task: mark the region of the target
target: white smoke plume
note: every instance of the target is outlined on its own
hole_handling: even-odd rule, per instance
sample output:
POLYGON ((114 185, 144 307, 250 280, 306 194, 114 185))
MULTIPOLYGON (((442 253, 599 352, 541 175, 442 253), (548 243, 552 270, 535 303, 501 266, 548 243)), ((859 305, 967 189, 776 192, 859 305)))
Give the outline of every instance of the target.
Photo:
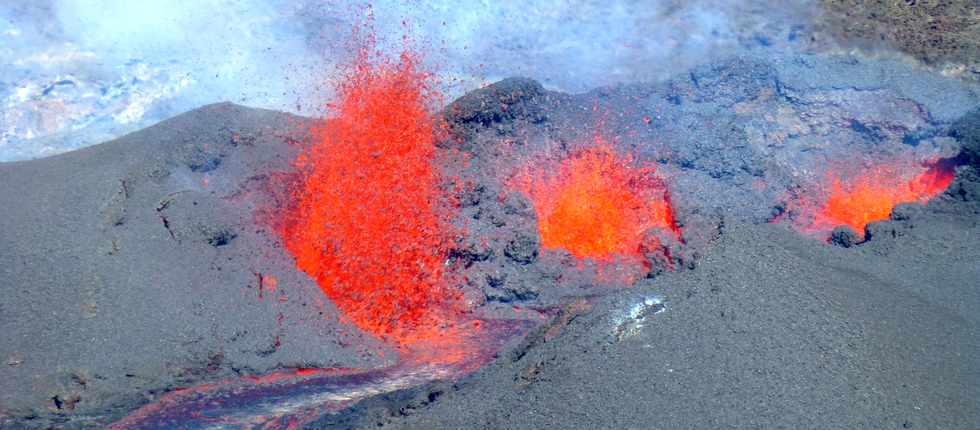
POLYGON ((226 101, 317 116, 328 99, 329 80, 336 75, 335 65, 349 59, 349 32, 371 12, 376 33, 390 50, 398 49, 403 34, 409 34, 443 78, 449 98, 506 76, 522 75, 537 79, 550 88, 574 92, 622 82, 662 80, 697 64, 751 49, 799 49, 798 34, 806 27, 811 11, 806 0, 784 2, 707 0, 691 1, 574 0, 507 2, 484 0, 439 0, 424 2, 381 0, 360 4, 335 0, 159 0, 141 3, 124 0, 38 0, 0 4, 0 86, 0 162, 36 158, 94 144, 208 103, 226 101))

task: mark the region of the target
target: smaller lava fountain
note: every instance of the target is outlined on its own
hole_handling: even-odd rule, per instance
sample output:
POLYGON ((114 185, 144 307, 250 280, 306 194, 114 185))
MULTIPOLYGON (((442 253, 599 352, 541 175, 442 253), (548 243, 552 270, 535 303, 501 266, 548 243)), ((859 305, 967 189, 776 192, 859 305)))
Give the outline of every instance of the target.
POLYGON ((805 233, 826 237, 837 226, 848 226, 863 240, 866 225, 872 222, 888 219, 895 206, 901 203, 925 203, 946 189, 954 178, 953 167, 944 161, 920 165, 898 162, 880 163, 847 179, 837 170, 828 171, 823 187, 823 200, 818 201, 802 198, 791 204, 788 208, 799 212, 797 226, 805 233))
POLYGON ((594 138, 594 145, 574 153, 559 163, 542 163, 517 175, 512 181, 512 186, 530 197, 538 216, 538 224, 542 249, 565 249, 577 258, 608 262, 616 258, 638 261, 642 258, 641 246, 648 230, 658 229, 678 238, 668 190, 662 179, 655 175, 653 166, 635 166, 632 156, 620 154, 597 133, 594 138))

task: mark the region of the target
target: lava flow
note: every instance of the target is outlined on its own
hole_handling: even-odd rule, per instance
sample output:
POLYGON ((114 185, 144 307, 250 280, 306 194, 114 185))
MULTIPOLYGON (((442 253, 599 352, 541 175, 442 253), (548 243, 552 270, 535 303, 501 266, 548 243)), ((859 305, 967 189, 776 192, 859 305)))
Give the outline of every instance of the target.
POLYGON ((458 291, 447 286, 445 257, 455 235, 449 222, 451 205, 440 189, 440 178, 434 165, 436 124, 426 110, 435 93, 429 85, 429 75, 417 70, 418 60, 406 51, 397 64, 383 61, 373 66, 362 52, 351 74, 338 88, 339 101, 331 106, 336 116, 312 129, 313 142, 295 161, 304 178, 293 194, 294 204, 281 232, 287 250, 295 257, 297 266, 312 277, 349 320, 364 331, 399 344, 429 337, 426 331, 442 326, 458 311, 458 291))
POLYGON ((826 193, 823 201, 815 202, 804 199, 792 206, 801 212, 806 223, 802 226, 803 232, 826 235, 837 226, 848 226, 863 240, 866 224, 873 222, 888 219, 896 204, 916 202, 924 203, 946 189, 952 181, 954 176, 952 168, 945 163, 939 162, 926 166, 913 166, 900 163, 881 164, 849 179, 843 179, 834 171, 828 172, 825 184, 826 193))
POLYGON ((651 229, 659 229, 677 236, 668 190, 662 180, 654 175, 655 169, 651 166, 635 166, 631 156, 618 154, 599 134, 595 134, 593 146, 575 153, 556 166, 545 163, 532 172, 524 172, 516 177, 512 184, 519 190, 529 196, 537 213, 542 247, 546 249, 564 249, 579 258, 587 258, 602 262, 616 258, 639 259, 644 235, 651 229))

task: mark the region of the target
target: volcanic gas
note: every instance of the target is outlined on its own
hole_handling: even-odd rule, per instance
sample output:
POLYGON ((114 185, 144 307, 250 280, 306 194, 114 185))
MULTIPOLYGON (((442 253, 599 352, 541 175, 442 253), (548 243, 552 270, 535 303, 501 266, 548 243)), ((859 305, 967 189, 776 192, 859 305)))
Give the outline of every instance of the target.
POLYGON ((864 237, 865 226, 869 223, 887 219, 897 204, 915 202, 924 203, 945 190, 953 180, 954 173, 951 166, 942 162, 918 165, 894 161, 889 163, 883 162, 848 178, 835 170, 828 171, 825 181, 821 186, 825 189, 822 201, 805 198, 790 206, 803 214, 802 230, 807 233, 825 235, 838 226, 847 226, 854 230, 860 238, 864 237))
POLYGON ((440 176, 434 166, 437 125, 426 110, 437 95, 431 84, 431 75, 419 70, 417 55, 405 51, 396 62, 371 59, 364 49, 337 88, 338 101, 329 107, 334 117, 320 122, 312 131, 312 141, 294 162, 303 177, 292 192, 293 204, 280 231, 286 248, 295 258, 297 266, 314 279, 328 298, 358 327, 381 338, 402 343, 425 335, 424 331, 436 327, 457 311, 459 293, 448 285, 444 255, 456 236, 450 224, 453 205, 440 189, 440 176))
POLYGON ((656 176, 654 166, 636 166, 631 155, 618 153, 600 134, 595 133, 593 145, 572 154, 558 163, 543 163, 516 176, 512 183, 515 188, 529 196, 537 213, 541 246, 546 249, 564 249, 579 258, 587 258, 599 261, 610 261, 616 257, 640 258, 642 237, 651 229, 659 229, 677 235, 668 191, 662 179, 656 176))

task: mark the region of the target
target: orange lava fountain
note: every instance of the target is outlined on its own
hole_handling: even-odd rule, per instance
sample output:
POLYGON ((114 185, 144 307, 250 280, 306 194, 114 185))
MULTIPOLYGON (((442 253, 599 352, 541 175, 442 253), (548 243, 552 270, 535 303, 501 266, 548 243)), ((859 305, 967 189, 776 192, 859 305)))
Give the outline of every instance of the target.
POLYGON ((298 267, 312 277, 349 320, 364 331, 400 344, 439 336, 432 331, 446 323, 459 311, 459 291, 448 286, 445 256, 456 234, 450 224, 453 205, 441 190, 439 173, 434 166, 437 125, 426 110, 437 93, 430 87, 430 75, 419 71, 416 55, 403 53, 398 64, 385 61, 373 66, 363 51, 351 71, 338 87, 338 102, 330 107, 336 117, 320 122, 312 131, 313 141, 294 162, 304 177, 291 195, 295 205, 286 216, 281 233, 286 249, 294 256, 298 267))
POLYGON ((597 134, 593 146, 573 154, 556 165, 541 165, 535 172, 518 175, 513 182, 514 187, 529 196, 537 213, 542 247, 546 249, 564 249, 579 258, 587 258, 599 261, 610 261, 617 257, 641 258, 641 243, 646 232, 653 228, 662 229, 676 235, 674 219, 668 192, 662 180, 654 176, 655 170, 652 166, 635 167, 631 156, 617 154, 611 145, 597 134))
POLYGON ((863 239, 866 224, 873 222, 888 219, 896 204, 916 202, 924 203, 946 189, 952 181, 954 175, 951 168, 941 163, 934 164, 930 167, 914 166, 904 166, 899 163, 880 165, 848 180, 843 180, 834 172, 829 172, 827 176, 828 192, 824 201, 817 204, 803 202, 798 205, 810 223, 803 228, 805 232, 826 234, 838 226, 849 226, 863 239))

